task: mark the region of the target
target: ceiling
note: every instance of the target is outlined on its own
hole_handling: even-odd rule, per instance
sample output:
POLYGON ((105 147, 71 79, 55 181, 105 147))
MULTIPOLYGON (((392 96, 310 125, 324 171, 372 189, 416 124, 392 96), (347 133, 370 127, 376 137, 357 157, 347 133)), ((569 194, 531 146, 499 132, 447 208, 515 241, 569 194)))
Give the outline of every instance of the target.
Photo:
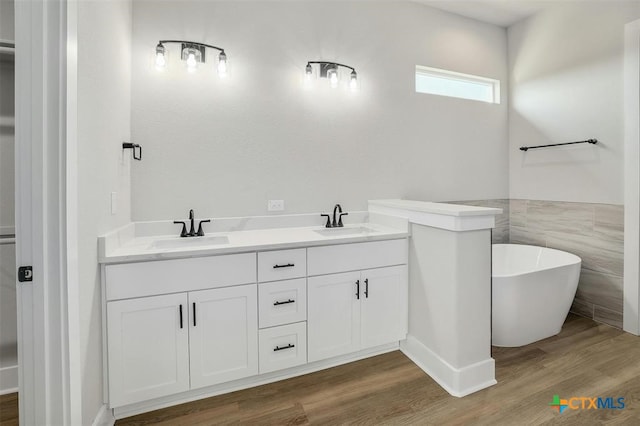
POLYGON ((503 27, 507 27, 539 11, 544 7, 553 2, 542 0, 535 1, 533 0, 413 0, 413 1, 443 10, 474 19, 503 27))

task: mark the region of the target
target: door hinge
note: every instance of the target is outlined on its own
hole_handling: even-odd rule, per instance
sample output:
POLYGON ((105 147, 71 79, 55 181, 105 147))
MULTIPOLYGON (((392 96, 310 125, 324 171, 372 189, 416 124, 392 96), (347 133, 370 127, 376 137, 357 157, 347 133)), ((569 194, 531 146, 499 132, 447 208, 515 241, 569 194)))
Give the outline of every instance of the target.
POLYGON ((18 281, 21 282, 31 282, 33 279, 33 267, 31 266, 22 266, 18 268, 18 281))

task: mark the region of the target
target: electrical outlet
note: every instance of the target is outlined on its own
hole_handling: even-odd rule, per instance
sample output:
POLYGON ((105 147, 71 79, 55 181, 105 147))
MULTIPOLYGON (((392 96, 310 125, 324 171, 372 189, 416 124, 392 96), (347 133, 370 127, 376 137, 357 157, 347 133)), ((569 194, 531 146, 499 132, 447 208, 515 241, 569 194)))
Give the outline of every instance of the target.
POLYGON ((111 192, 111 215, 116 215, 117 213, 117 192, 111 192))
POLYGON ((268 211, 284 211, 284 200, 269 200, 268 203, 268 211))

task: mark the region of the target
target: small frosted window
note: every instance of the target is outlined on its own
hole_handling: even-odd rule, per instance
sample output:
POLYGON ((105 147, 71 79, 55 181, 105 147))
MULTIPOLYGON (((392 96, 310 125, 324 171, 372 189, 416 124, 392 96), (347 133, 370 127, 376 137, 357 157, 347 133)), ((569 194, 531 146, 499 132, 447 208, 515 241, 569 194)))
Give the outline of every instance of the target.
POLYGON ((467 99, 499 104, 500 102, 500 84, 499 80, 465 74, 439 69, 420 66, 416 66, 416 92, 467 99))

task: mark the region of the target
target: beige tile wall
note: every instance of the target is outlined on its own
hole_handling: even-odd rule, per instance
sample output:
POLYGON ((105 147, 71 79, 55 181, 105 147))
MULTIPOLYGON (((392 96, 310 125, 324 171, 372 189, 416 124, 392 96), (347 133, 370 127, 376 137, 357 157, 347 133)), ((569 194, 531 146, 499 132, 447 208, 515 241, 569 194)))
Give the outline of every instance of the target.
POLYGON ((504 208, 503 216, 497 218, 493 236, 493 243, 508 242, 519 244, 530 244, 559 249, 573 253, 582 258, 582 268, 577 293, 571 310, 573 312, 622 329, 623 285, 623 206, 619 205, 509 199, 492 200, 457 201, 453 203, 504 208))
POLYGON ((582 258, 582 271, 572 311, 622 329, 623 285, 623 239, 624 209, 622 205, 597 204, 531 200, 521 200, 511 199, 510 204, 510 226, 509 238, 512 243, 531 244, 539 245, 571 252, 582 258))

